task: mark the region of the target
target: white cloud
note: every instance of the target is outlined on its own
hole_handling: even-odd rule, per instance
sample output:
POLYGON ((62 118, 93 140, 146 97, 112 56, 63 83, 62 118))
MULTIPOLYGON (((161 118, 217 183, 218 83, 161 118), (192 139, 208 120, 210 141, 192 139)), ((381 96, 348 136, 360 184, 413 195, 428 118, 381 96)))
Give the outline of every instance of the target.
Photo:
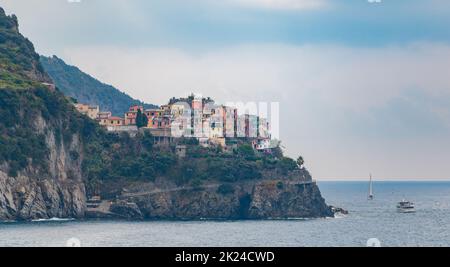
POLYGON ((320 7, 324 6, 326 1, 324 0, 230 0, 231 2, 245 6, 252 7, 267 8, 274 9, 293 10, 304 9, 308 9, 320 7))
POLYGON ((450 81, 448 77, 448 63, 450 59, 450 46, 434 44, 415 44, 403 47, 355 48, 328 46, 247 45, 201 53, 189 53, 181 50, 153 48, 132 49, 115 47, 82 47, 67 49, 63 57, 87 72, 126 91, 132 95, 152 103, 163 104, 171 97, 196 92, 215 98, 224 103, 228 101, 279 101, 281 105, 281 136, 292 157, 302 153, 308 160, 308 165, 317 177, 347 178, 365 174, 369 171, 376 172, 379 176, 412 178, 432 176, 438 178, 450 172, 450 168, 441 159, 450 157, 450 138, 448 134, 443 137, 429 136, 434 131, 428 122, 415 117, 430 118, 443 126, 450 125, 450 81), (398 110, 394 103, 399 100, 409 105, 408 110, 398 110), (419 98, 407 96, 419 92, 419 98), (365 136, 370 130, 374 132, 372 136, 365 136), (421 99, 422 94, 429 99, 421 99), (374 127, 367 130, 363 127, 374 127), (422 160, 426 157, 426 165, 422 160))

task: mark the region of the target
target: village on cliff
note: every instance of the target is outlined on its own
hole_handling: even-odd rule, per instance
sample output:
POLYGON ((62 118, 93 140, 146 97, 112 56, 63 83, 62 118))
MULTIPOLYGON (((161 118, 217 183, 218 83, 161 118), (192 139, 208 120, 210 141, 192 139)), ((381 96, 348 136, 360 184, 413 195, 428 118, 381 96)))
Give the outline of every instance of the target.
POLYGON ((108 111, 102 111, 98 105, 91 105, 80 103, 74 104, 78 111, 96 121, 108 131, 118 133, 125 132, 134 137, 140 130, 148 131, 154 138, 156 144, 170 144, 181 138, 195 138, 202 147, 219 146, 226 149, 234 144, 233 140, 239 138, 249 140, 255 150, 266 153, 271 153, 272 149, 277 148, 280 142, 272 139, 268 119, 257 115, 243 114, 239 115, 238 108, 216 104, 212 99, 200 97, 193 94, 186 98, 171 98, 169 103, 158 108, 146 109, 141 105, 134 105, 121 117, 114 116, 108 111))

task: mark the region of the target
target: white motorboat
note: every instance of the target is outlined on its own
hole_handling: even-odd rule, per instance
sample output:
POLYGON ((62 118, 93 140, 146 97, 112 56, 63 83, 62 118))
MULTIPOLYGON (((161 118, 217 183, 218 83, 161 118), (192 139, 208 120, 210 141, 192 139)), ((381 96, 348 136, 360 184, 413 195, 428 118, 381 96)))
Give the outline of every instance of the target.
POLYGON ((397 211, 401 213, 413 213, 415 212, 415 208, 414 203, 413 203, 409 201, 403 200, 397 204, 397 211))

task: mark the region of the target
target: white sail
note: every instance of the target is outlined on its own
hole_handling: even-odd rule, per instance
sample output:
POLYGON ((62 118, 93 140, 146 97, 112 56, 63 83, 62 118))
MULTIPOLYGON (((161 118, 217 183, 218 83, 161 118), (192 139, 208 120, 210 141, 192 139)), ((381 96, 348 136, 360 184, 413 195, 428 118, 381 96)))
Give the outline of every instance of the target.
POLYGON ((369 190, 369 192, 368 199, 371 200, 374 198, 373 192, 373 188, 372 175, 370 174, 369 190))

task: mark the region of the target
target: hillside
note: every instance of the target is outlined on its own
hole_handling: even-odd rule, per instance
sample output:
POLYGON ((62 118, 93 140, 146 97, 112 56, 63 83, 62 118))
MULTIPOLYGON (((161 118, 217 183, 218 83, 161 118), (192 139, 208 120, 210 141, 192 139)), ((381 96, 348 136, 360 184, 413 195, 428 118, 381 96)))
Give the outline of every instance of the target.
POLYGON ((133 105, 143 105, 147 108, 155 108, 155 105, 148 104, 144 104, 140 101, 133 98, 110 85, 105 84, 78 69, 77 67, 68 65, 61 59, 55 56, 51 57, 40 56, 40 61, 46 71, 59 89, 67 96, 77 99, 78 102, 88 104, 99 105, 102 111, 110 111, 117 116, 121 116, 133 105))
POLYGON ((32 86, 40 86, 41 83, 50 83, 51 81, 39 62, 39 55, 35 53, 33 44, 19 33, 19 26, 17 18, 14 15, 9 17, 5 15, 5 11, 0 6, 0 88, 23 89, 32 86))
POLYGON ((60 90, 54 90, 41 85, 48 79, 46 73, 42 71, 31 43, 20 35, 17 29, 17 18, 0 13, 0 32, 5 32, 2 59, 3 73, 0 90, 0 221, 46 219, 54 217, 65 218, 87 218, 96 217, 142 219, 254 219, 332 216, 332 212, 325 202, 307 170, 300 168, 295 161, 278 153, 267 155, 256 152, 246 140, 238 140, 236 148, 226 152, 220 147, 202 148, 195 139, 180 139, 168 145, 158 145, 150 133, 141 130, 134 138, 125 133, 119 134, 109 133, 94 121, 76 111, 72 104, 60 90), (90 207, 87 200, 94 196, 100 196, 103 204, 97 209, 90 207), (186 145, 186 156, 181 158, 176 152, 176 144, 186 145), (3 76, 18 78, 4 80, 3 76))

